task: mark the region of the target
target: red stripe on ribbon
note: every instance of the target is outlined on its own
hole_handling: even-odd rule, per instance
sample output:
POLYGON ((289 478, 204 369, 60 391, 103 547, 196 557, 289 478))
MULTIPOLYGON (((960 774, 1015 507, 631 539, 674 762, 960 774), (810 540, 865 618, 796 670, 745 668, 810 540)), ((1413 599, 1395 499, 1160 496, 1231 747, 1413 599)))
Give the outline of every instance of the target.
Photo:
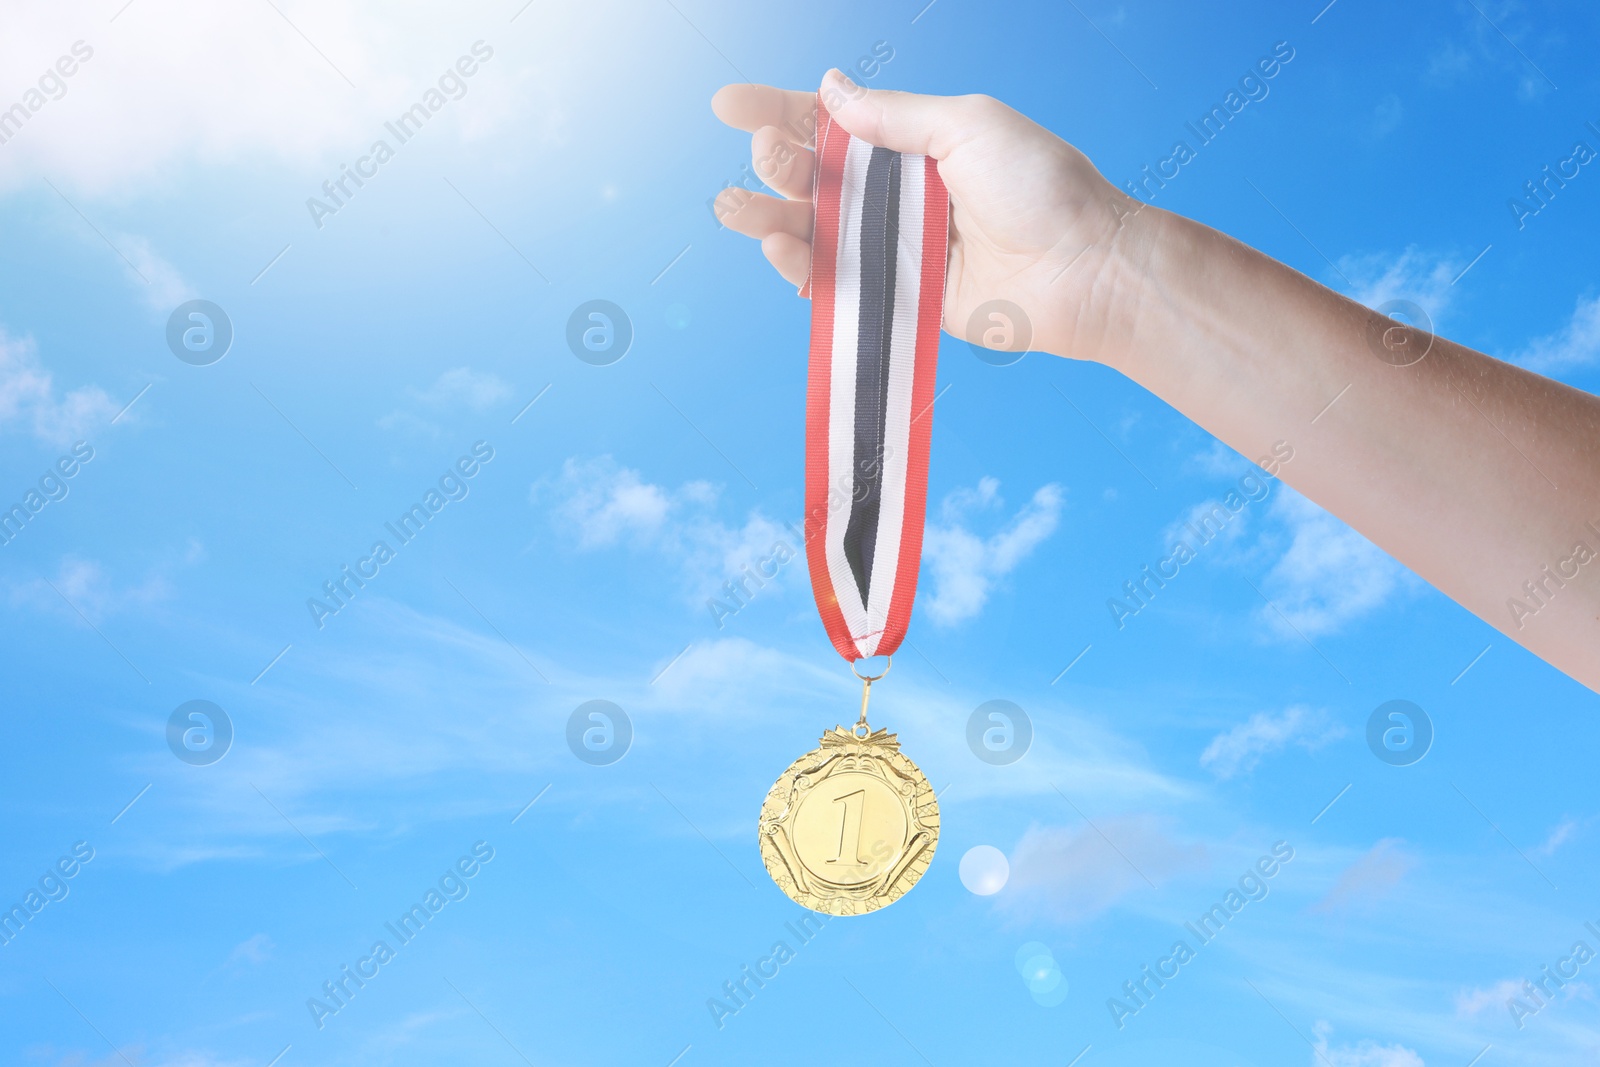
POLYGON ((813 591, 824 626, 837 652, 852 663, 859 657, 838 603, 826 558, 826 529, 829 516, 829 432, 836 265, 840 232, 840 193, 849 135, 835 123, 818 98, 817 111, 817 172, 814 190, 814 224, 810 275, 807 282, 812 300, 812 324, 809 354, 806 431, 804 536, 813 591))

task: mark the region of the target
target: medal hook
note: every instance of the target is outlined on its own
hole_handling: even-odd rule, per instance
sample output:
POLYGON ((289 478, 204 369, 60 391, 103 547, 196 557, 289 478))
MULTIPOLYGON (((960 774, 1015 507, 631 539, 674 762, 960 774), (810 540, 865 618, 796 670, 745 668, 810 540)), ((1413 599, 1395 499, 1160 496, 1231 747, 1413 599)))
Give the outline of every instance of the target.
POLYGON ((886 664, 883 672, 875 675, 864 675, 857 671, 853 662, 851 666, 852 672, 863 681, 863 690, 860 715, 858 721, 852 729, 852 733, 859 738, 864 738, 870 735, 871 729, 867 721, 867 717, 871 686, 874 682, 881 679, 887 675, 892 666, 892 657, 886 657, 886 664))

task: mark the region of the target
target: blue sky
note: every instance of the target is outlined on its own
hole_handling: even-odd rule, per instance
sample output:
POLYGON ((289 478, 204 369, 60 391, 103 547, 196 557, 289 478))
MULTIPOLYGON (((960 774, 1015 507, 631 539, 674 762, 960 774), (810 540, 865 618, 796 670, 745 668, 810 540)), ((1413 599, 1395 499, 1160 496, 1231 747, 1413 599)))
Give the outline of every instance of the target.
POLYGON ((1599 953, 1595 694, 1545 666, 1276 481, 1120 630, 1107 603, 1251 467, 1183 417, 1107 369, 1035 355, 995 368, 945 337, 934 431, 928 547, 910 643, 873 705, 941 792, 943 838, 923 883, 895 907, 795 936, 803 913, 764 876, 753 825, 771 779, 852 709, 856 687, 829 647, 796 564, 720 621, 707 604, 800 514, 807 307, 706 206, 748 161, 748 140, 713 121, 708 97, 729 80, 803 86, 888 44, 873 86, 996 95, 1073 141, 1119 184, 1157 161, 1279 41, 1294 59, 1156 198, 1371 304, 1409 299, 1446 335, 1592 390, 1600 384, 1599 175, 1587 164, 1531 216, 1509 203, 1582 141, 1600 150, 1594 11, 1576 3, 1176 3, 735 5, 723 2, 420 5, 258 4, 195 12, 167 0, 7 11, 0 102, 29 112, 0 150, 0 504, 48 499, 0 552, 6 694, 0 904, 40 902, 0 955, 0 1061, 57 1065, 750 1063, 823 1039, 836 1062, 1389 1066, 1569 1064, 1594 1055, 1600 963, 1575 961, 1575 942, 1599 953), (320 627, 306 606, 444 478, 441 509, 320 627), (1035 737, 1021 761, 995 767, 966 748, 967 717, 993 698, 1025 708, 1035 737), (1423 708, 1435 737, 1420 763, 1392 767, 1367 748, 1368 716, 1395 698, 1423 708), (445 101, 328 216, 306 206, 433 88, 445 101), (221 306, 235 333, 223 359, 196 367, 167 348, 168 316, 194 298, 221 306), (625 357, 597 367, 567 348, 568 316, 597 298, 622 306, 634 333, 625 357), (632 748, 608 766, 579 760, 565 740, 574 708, 611 700, 630 716, 632 748), (168 748, 168 717, 193 699, 221 706, 235 734, 221 761, 195 766, 168 748), (1210 942, 1185 931, 1277 846, 1293 853, 1210 942), (1120 1028, 1107 1004, 1182 938, 1194 953, 1120 1028), (781 943, 793 957, 720 1028, 706 1004, 781 943), (1005 854, 1004 885, 984 896, 963 884, 960 859, 979 845, 1005 854), (346 967, 378 968, 334 1014, 307 1008, 346 967), (1037 998, 1018 969, 1041 945, 1063 981, 1037 998), (408 943, 387 930, 433 889, 440 909, 408 943), (1520 988, 1549 965, 1579 972, 1538 1004, 1520 988))

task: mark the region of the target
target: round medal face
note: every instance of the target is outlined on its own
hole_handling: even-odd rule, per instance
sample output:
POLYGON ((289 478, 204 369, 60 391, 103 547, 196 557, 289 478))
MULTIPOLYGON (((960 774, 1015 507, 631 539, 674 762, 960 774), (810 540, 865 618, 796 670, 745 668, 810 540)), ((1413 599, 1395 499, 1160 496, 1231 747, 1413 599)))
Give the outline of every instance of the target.
POLYGON ((803 907, 833 915, 864 914, 896 901, 918 881, 933 857, 940 829, 935 794, 922 772, 900 750, 895 736, 880 729, 862 738, 841 727, 823 736, 821 746, 795 761, 775 782, 761 809, 758 833, 762 860, 778 887, 803 907))

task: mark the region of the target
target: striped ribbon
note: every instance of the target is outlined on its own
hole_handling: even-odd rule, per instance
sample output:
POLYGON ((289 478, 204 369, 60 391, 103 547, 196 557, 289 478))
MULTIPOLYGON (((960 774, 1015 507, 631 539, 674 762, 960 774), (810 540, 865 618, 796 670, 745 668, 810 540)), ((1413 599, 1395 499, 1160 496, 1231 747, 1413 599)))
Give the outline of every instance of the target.
POLYGON ((894 653, 906 634, 915 594, 922 547, 933 399, 947 256, 949 199, 934 161, 922 155, 896 153, 855 138, 837 124, 819 100, 812 264, 807 286, 812 302, 806 434, 805 541, 814 595, 833 647, 847 660, 894 653))

